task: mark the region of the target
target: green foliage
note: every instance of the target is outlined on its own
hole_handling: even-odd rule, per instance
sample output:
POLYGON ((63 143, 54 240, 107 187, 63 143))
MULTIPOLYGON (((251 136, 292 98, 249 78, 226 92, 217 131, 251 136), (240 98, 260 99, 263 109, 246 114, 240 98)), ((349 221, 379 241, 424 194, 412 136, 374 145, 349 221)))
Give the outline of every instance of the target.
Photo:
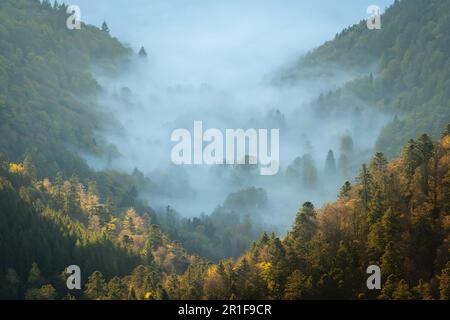
POLYGON ((106 72, 111 72, 132 52, 117 41, 97 28, 83 24, 81 30, 67 30, 66 25, 66 5, 58 5, 53 8, 45 2, 41 5, 38 1, 22 0, 3 0, 0 6, 0 117, 2 121, 0 127, 0 148, 12 161, 21 161, 27 154, 31 154, 41 176, 55 176, 59 170, 69 176, 75 173, 83 177, 89 176, 90 170, 83 160, 75 152, 79 150, 100 155, 103 151, 95 141, 102 141, 95 132, 100 129, 98 119, 108 121, 90 97, 100 93, 101 89, 91 73, 91 65, 96 65, 106 72), (77 100, 76 96, 84 96, 77 100))
MULTIPOLYGON (((0 298, 51 300, 55 299, 142 300, 187 299, 311 299, 323 298, 436 299, 448 300, 450 296, 450 126, 446 126, 439 142, 424 134, 407 144, 398 158, 389 163, 383 153, 376 153, 369 166, 363 165, 355 184, 345 183, 336 202, 317 210, 311 202, 305 202, 297 213, 292 229, 284 239, 263 232, 259 220, 259 211, 267 207, 267 194, 263 189, 249 188, 233 193, 209 216, 182 220, 170 206, 157 213, 137 200, 139 189, 152 183, 136 170, 132 176, 110 171, 93 172, 75 152, 81 150, 101 155, 105 146, 95 134, 103 117, 95 104, 75 99, 76 94, 96 95, 101 91, 89 70, 92 63, 111 73, 119 60, 130 52, 110 36, 106 22, 101 29, 83 25, 82 30, 70 31, 65 28, 66 5, 50 5, 49 1, 4 0, 0 4, 0 149, 5 155, 0 157, 0 298), (83 292, 69 293, 65 285, 65 267, 77 263, 88 277, 83 292), (380 293, 366 288, 366 267, 372 264, 381 265, 384 286, 380 293), (214 263, 188 253, 196 253, 211 259, 214 263)), ((398 112, 403 120, 396 118, 378 139, 390 155, 408 137, 425 128, 436 137, 437 126, 448 120, 448 48, 449 4, 443 1, 410 0, 398 2, 386 12, 382 32, 368 32, 363 23, 347 30, 305 57, 303 64, 314 68, 326 61, 363 70, 374 61, 378 63, 377 74, 362 77, 315 102, 320 108, 332 101, 339 108, 349 96, 356 95, 371 107, 398 112)), ((305 155, 293 162, 287 170, 295 183, 314 188, 317 182, 317 171, 310 155, 305 155)), ((354 151, 352 137, 347 135, 342 138, 338 167, 343 177, 348 177, 354 151)), ((326 165, 329 175, 337 170, 334 155, 330 151, 326 165)))
POLYGON ((358 109, 362 117, 369 117, 373 109, 395 115, 392 120, 382 131, 376 144, 376 150, 382 151, 389 157, 396 156, 407 141, 423 132, 427 132, 435 138, 439 138, 440 131, 450 120, 450 39, 448 30, 450 29, 450 2, 440 0, 410 0, 395 2, 382 16, 382 29, 375 32, 367 28, 365 21, 348 28, 336 35, 334 39, 313 50, 300 60, 298 64, 291 72, 284 75, 282 80, 294 83, 319 76, 326 77, 339 76, 345 71, 346 76, 351 75, 353 79, 334 91, 322 95, 312 103, 324 120, 337 115, 351 116, 358 109))

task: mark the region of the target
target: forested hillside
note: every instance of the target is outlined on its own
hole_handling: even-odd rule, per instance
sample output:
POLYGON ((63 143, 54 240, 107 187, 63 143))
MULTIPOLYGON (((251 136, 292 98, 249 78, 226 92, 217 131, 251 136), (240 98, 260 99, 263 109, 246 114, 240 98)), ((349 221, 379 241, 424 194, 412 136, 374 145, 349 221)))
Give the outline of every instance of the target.
POLYGON ((178 243, 170 241, 152 221, 152 214, 139 214, 131 208, 118 217, 113 215, 108 204, 100 202, 93 181, 87 188, 74 178, 69 181, 44 179, 40 181, 33 178, 31 164, 1 163, 0 205, 2 209, 0 224, 1 280, 0 285, 2 298, 53 299, 57 298, 124 299, 330 299, 338 298, 353 299, 450 299, 450 124, 439 141, 433 141, 425 134, 407 144, 398 158, 389 163, 382 153, 376 153, 368 166, 364 165, 354 184, 348 182, 343 186, 337 201, 317 210, 307 201, 299 210, 291 231, 283 238, 265 234, 240 258, 224 260, 217 264, 189 255, 178 243), (64 268, 74 262, 79 263, 86 277, 84 291, 68 291, 64 284, 64 268), (373 264, 381 266, 383 281, 382 291, 369 291, 366 286, 366 268, 373 264))
POLYGON ((101 90, 90 70, 95 65, 106 72, 114 72, 118 65, 118 59, 125 59, 131 51, 97 27, 83 25, 82 30, 69 30, 65 27, 67 18, 67 5, 57 5, 53 8, 48 1, 43 1, 42 6, 38 0, 2 0, 0 6, 0 120, 0 151, 15 161, 21 160, 29 154, 39 168, 40 174, 54 176, 60 171, 70 176, 74 173, 87 178, 90 174, 89 168, 76 153, 81 150, 97 153, 104 152, 107 146, 101 144, 100 138, 94 135, 101 125, 100 119, 105 118, 100 108, 91 102, 84 103, 74 97, 82 92, 85 97, 98 94, 101 90))
MULTIPOLYGON (((94 181, 85 187, 76 177, 65 181, 59 176, 54 182, 47 179, 41 181, 36 179, 33 173, 33 166, 28 163, 8 163, 0 159, 0 251, 1 255, 0 270, 1 275, 0 294, 2 298, 50 299, 61 298, 73 298, 66 295, 65 276, 64 270, 68 265, 77 264, 88 275, 99 269, 110 282, 108 296, 112 299, 117 298, 115 292, 121 284, 116 276, 124 276, 140 265, 146 265, 141 277, 149 277, 149 291, 164 298, 165 294, 153 279, 157 274, 159 279, 166 273, 172 274, 183 273, 193 261, 199 260, 188 255, 180 245, 169 240, 153 221, 154 217, 151 213, 142 213, 138 215, 132 207, 119 216, 112 215, 112 204, 100 202, 94 181)), ((97 271, 93 276, 101 276, 97 271)), ((91 296, 87 291, 85 298, 91 296)), ((79 293, 78 298, 84 297, 79 293)))
POLYGON ((132 51, 124 46, 116 39, 111 37, 107 31, 83 24, 81 30, 70 30, 66 29, 67 5, 35 0, 5 0, 0 3, 0 153, 11 163, 32 163, 34 168, 32 174, 37 178, 49 177, 53 179, 57 177, 68 180, 74 175, 87 185, 91 180, 95 180, 102 200, 114 202, 114 208, 119 211, 132 206, 144 210, 144 206, 137 200, 139 186, 148 182, 144 177, 114 172, 96 172, 90 168, 80 153, 98 154, 115 153, 114 146, 108 145, 98 132, 103 126, 114 125, 112 118, 106 114, 96 102, 95 97, 103 91, 93 76, 93 70, 114 76, 126 66, 126 61, 132 56, 132 51))
POLYGON ((265 235, 245 254, 236 261, 225 261, 208 269, 205 275, 202 295, 206 298, 271 299, 374 299, 450 299, 450 125, 448 125, 440 141, 433 141, 425 134, 407 144, 398 158, 389 163, 382 153, 376 153, 368 166, 364 165, 354 184, 347 183, 343 186, 337 201, 317 210, 312 203, 306 202, 299 210, 292 229, 284 239, 265 235), (380 266, 383 280, 382 290, 369 291, 366 286, 366 267, 374 264, 380 266))
MULTIPOLYGON (((83 24, 81 30, 66 29, 67 6, 36 0, 6 0, 0 2, 0 160, 1 164, 0 227, 0 294, 2 298, 55 299, 67 298, 63 273, 65 266, 78 263, 87 276, 97 269, 111 286, 121 285, 115 276, 124 276, 140 265, 146 265, 138 269, 146 286, 145 293, 152 292, 152 297, 168 297, 158 284, 163 275, 182 273, 192 263, 204 265, 203 259, 189 255, 179 243, 172 242, 166 234, 185 243, 191 252, 198 252, 216 260, 226 256, 238 256, 260 232, 232 210, 241 197, 261 192, 252 189, 231 195, 222 208, 218 208, 212 218, 205 216, 194 219, 181 219, 169 206, 163 212, 156 212, 138 199, 139 191, 148 189, 153 183, 136 169, 132 175, 113 171, 94 171, 78 153, 83 152, 99 155, 116 152, 113 146, 107 145, 98 132, 103 125, 114 125, 113 121, 96 103, 95 97, 103 91, 93 76, 93 70, 113 77, 125 67, 133 52, 111 37, 108 31, 83 24), (241 236, 232 239, 230 235, 236 228, 241 230, 241 236)), ((79 298, 90 296, 71 292, 79 298)))
POLYGON ((295 83, 319 76, 332 76, 336 74, 346 74, 354 78, 337 89, 322 95, 312 103, 324 120, 340 114, 355 116, 368 109, 374 108, 390 115, 393 120, 382 130, 375 147, 377 151, 382 151, 390 157, 397 155, 405 143, 423 132, 427 132, 437 139, 441 130, 450 120, 450 34, 450 2, 443 0, 405 0, 396 2, 381 16, 382 26, 381 30, 368 30, 365 20, 337 34, 335 38, 309 53, 299 61, 298 65, 286 72, 281 78, 282 82, 295 83))
MULTIPOLYGON (((385 299, 450 299, 450 125, 448 125, 439 141, 433 141, 425 134, 407 144, 397 159, 389 163, 382 153, 376 153, 367 167, 363 165, 354 185, 348 182, 343 186, 337 201, 317 210, 312 203, 306 202, 299 210, 292 229, 284 239, 265 234, 240 259, 223 261, 215 265, 193 265, 183 274, 174 274, 160 280, 171 299, 385 299), (376 264, 382 268, 382 290, 368 290, 366 284, 368 266, 376 264)), ((121 280, 137 292, 145 291, 140 281, 126 277, 121 280)), ((95 298, 107 298, 107 290, 95 298)), ((121 294, 122 298, 128 297, 125 289, 121 294)))
MULTIPOLYGON (((213 213, 195 218, 182 218, 170 207, 153 209, 138 196, 141 191, 152 190, 154 183, 137 169, 131 174, 110 171, 93 171, 79 154, 83 152, 100 155, 117 152, 98 132, 102 126, 115 124, 94 100, 102 91, 91 70, 114 76, 135 53, 110 36, 108 30, 86 25, 75 32, 66 29, 66 6, 37 0, 0 0, 0 299, 318 299, 335 298, 358 299, 450 299, 450 143, 449 48, 450 7, 447 1, 405 0, 397 3, 385 13, 382 31, 367 31, 363 22, 339 34, 335 39, 307 55, 283 81, 302 81, 302 68, 308 68, 308 75, 323 71, 324 64, 333 72, 345 67, 362 76, 313 102, 326 121, 326 114, 353 112, 355 106, 346 104, 345 97, 358 95, 364 108, 378 108, 399 116, 381 133, 376 150, 386 150, 388 156, 378 151, 353 182, 343 184, 337 201, 318 209, 309 201, 302 205, 290 231, 286 236, 264 233, 256 222, 259 210, 266 205, 267 195, 263 189, 252 187, 231 193, 213 213), (68 291, 64 269, 73 264, 81 266, 83 289, 68 291), (368 291, 366 268, 373 264, 381 266, 383 281, 382 291, 368 291), (399 155, 388 161, 400 149, 399 155)), ((291 179, 296 180, 295 168, 291 167, 291 179)))

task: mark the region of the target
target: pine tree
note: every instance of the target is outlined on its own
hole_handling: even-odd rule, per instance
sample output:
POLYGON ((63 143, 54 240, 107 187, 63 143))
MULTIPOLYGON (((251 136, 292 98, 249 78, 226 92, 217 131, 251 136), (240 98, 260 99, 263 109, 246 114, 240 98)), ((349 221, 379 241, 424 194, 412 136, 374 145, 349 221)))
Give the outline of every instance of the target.
POLYGON ((341 177, 346 180, 348 180, 350 177, 350 163, 348 158, 347 155, 343 154, 341 154, 338 161, 339 172, 341 177))
POLYGON ((341 142, 340 147, 341 154, 352 155, 353 155, 354 149, 354 144, 351 135, 347 134, 341 138, 341 142))
POLYGON ((377 182, 378 182, 382 183, 385 176, 386 176, 387 166, 388 162, 383 153, 378 152, 375 155, 372 159, 370 163, 369 168, 371 174, 377 182))
POLYGON ((386 274, 401 275, 403 269, 402 267, 401 258, 402 260, 400 253, 392 242, 389 242, 386 247, 383 255, 381 259, 381 267, 382 271, 386 274))
POLYGON ((447 262, 446 266, 445 267, 441 272, 440 276, 439 277, 439 285, 440 299, 443 300, 450 300, 450 262, 447 262))
POLYGON ((389 275, 386 281, 382 287, 382 290, 380 296, 377 298, 385 300, 394 298, 393 297, 393 294, 397 287, 397 282, 395 276, 391 274, 392 275, 389 275))
POLYGON ((36 262, 34 262, 33 261, 32 266, 28 274, 28 286, 31 287, 38 287, 42 284, 43 280, 40 270, 36 262))
POLYGON ((285 288, 284 295, 284 299, 289 300, 300 300, 309 298, 311 295, 311 291, 313 286, 311 278, 306 276, 299 270, 295 270, 288 278, 285 288))
POLYGON ((431 287, 430 283, 425 282, 422 280, 420 280, 418 285, 411 290, 413 291, 414 299, 419 300, 433 300, 433 291, 431 287))
POLYGON ((333 177, 336 173, 336 163, 333 151, 331 150, 330 149, 327 155, 325 166, 325 173, 327 176, 327 178, 333 177))
POLYGON ((441 138, 444 138, 450 136, 450 123, 448 124, 447 124, 443 132, 442 133, 441 138))
POLYGON ((44 285, 40 288, 32 288, 27 290, 25 297, 26 300, 54 300, 56 297, 56 291, 55 289, 52 285, 48 284, 44 285))
POLYGON ((116 276, 109 281, 107 285, 106 296, 107 300, 125 300, 128 295, 128 291, 126 286, 124 282, 120 278, 116 276))
POLYGON ((33 162, 32 156, 29 154, 27 154, 23 162, 23 166, 26 174, 33 180, 37 180, 37 176, 38 176, 36 167, 33 162))
POLYGON ((341 187, 339 195, 339 199, 348 199, 350 196, 350 192, 352 188, 352 186, 350 182, 348 181, 346 181, 342 187, 341 187))
POLYGON ((153 245, 151 240, 147 240, 145 243, 144 247, 141 252, 142 256, 144 257, 144 261, 145 261, 147 265, 152 265, 154 262, 154 257, 152 252, 153 250, 153 245))
POLYGON ((357 179, 358 182, 360 183, 361 189, 359 193, 361 201, 362 201, 365 212, 367 212, 369 208, 369 204, 372 198, 373 183, 373 179, 372 176, 367 168, 365 164, 363 164, 359 175, 357 179))
POLYGON ((92 274, 88 279, 88 281, 86 285, 85 294, 89 299, 96 300, 100 300, 104 298, 106 294, 106 283, 102 273, 98 271, 96 271, 92 273, 92 274))
POLYGON ((109 34, 110 32, 110 30, 106 22, 107 21, 104 21, 101 27, 101 30, 104 32, 109 34))
POLYGON ((139 53, 139 57, 144 58, 148 57, 147 56, 147 53, 143 45, 141 48, 141 50, 140 48, 138 55, 139 53))
POLYGON ((409 289, 407 282, 403 279, 399 281, 395 290, 392 295, 392 298, 395 300, 408 300, 412 298, 412 295, 409 289))
POLYGON ((305 202, 297 213, 293 228, 292 233, 291 232, 292 237, 298 241, 306 240, 310 240, 314 234, 317 228, 317 225, 315 220, 317 215, 314 206, 311 202, 305 202))
POLYGON ((14 269, 9 268, 7 271, 5 278, 5 282, 6 288, 5 287, 6 292, 6 296, 10 298, 18 298, 19 289, 20 281, 19 275, 17 273, 14 269))
POLYGON ((318 182, 317 170, 314 163, 313 159, 310 155, 306 154, 302 157, 302 162, 303 166, 301 174, 302 176, 302 181, 303 185, 308 187, 311 188, 316 187, 318 182))

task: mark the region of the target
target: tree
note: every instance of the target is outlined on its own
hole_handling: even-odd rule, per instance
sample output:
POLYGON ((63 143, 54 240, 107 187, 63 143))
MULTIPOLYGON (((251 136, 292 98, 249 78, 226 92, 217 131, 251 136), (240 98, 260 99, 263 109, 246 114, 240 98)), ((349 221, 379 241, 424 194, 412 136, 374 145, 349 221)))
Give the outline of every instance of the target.
POLYGON ((396 279, 394 275, 390 274, 392 275, 389 275, 386 281, 382 287, 382 290, 380 296, 377 298, 385 300, 394 298, 393 297, 393 294, 397 287, 396 283, 396 279))
POLYGON ((447 262, 446 266, 445 267, 441 272, 440 276, 439 277, 439 285, 440 299, 443 300, 450 300, 450 262, 447 262))
POLYGON ((98 271, 95 271, 88 279, 88 281, 86 285, 85 294, 87 297, 93 300, 100 300, 104 298, 107 292, 106 291, 106 285, 105 280, 102 273, 98 271))
POLYGON ((216 300, 227 299, 231 296, 229 284, 225 270, 224 266, 221 262, 217 265, 211 266, 208 270, 204 282, 204 287, 203 291, 206 299, 212 300, 216 300))
POLYGON ((141 50, 140 48, 138 55, 139 53, 139 57, 144 58, 148 57, 147 56, 147 53, 143 45, 141 48, 141 50))
POLYGON ((101 27, 101 30, 104 32, 109 34, 110 32, 110 30, 106 22, 107 21, 104 21, 101 27))
POLYGON ((317 215, 314 206, 311 202, 305 202, 297 213, 293 228, 291 234, 293 238, 299 241, 304 240, 310 240, 314 234, 317 228, 317 225, 315 220, 317 215))
POLYGON ((152 250, 153 250, 153 245, 151 240, 147 240, 145 243, 144 248, 143 248, 141 253, 144 258, 145 262, 149 265, 152 265, 154 262, 154 258, 152 250))
POLYGON ((327 155, 325 166, 325 173, 329 179, 330 176, 331 177, 333 177, 336 173, 336 163, 333 151, 331 150, 330 149, 327 155))
POLYGON ((422 280, 420 280, 418 285, 417 286, 413 288, 414 295, 414 299, 421 300, 433 300, 433 291, 431 287, 430 283, 425 282, 422 280))
POLYGON ((449 125, 448 123, 442 133, 441 137, 444 138, 448 137, 449 135, 450 137, 450 122, 449 125))
POLYGON ((360 173, 357 179, 360 185, 360 190, 359 194, 365 210, 367 213, 368 207, 369 209, 369 204, 372 198, 373 182, 372 176, 368 170, 365 164, 363 164, 361 168, 360 173))
POLYGON ((388 162, 383 153, 379 152, 377 152, 372 159, 369 166, 370 173, 374 178, 374 179, 380 183, 382 183, 385 176, 386 176, 387 166, 388 162))
POLYGON ((18 292, 20 283, 20 279, 18 274, 17 273, 14 269, 8 268, 6 275, 5 274, 6 291, 5 293, 7 297, 12 298, 18 298, 18 292))
POLYGON ((33 162, 32 156, 29 154, 27 154, 23 162, 23 165, 25 173, 33 180, 36 180, 38 175, 37 173, 37 169, 33 162))
POLYGON ((350 177, 350 163, 348 158, 345 154, 341 154, 338 161, 339 172, 341 177, 344 179, 349 179, 350 177))
POLYGON ((318 179, 317 174, 317 170, 314 163, 313 159, 310 155, 306 154, 302 157, 302 161, 303 167, 301 172, 302 180, 303 185, 309 187, 313 187, 317 186, 318 179))
POLYGON ((339 195, 339 199, 348 199, 350 196, 350 191, 352 190, 352 186, 350 182, 348 181, 346 181, 342 187, 341 187, 339 195))
POLYGON ((28 274, 28 285, 31 287, 37 287, 41 285, 43 281, 40 270, 36 262, 34 262, 33 261, 32 266, 28 274))
POLYGON ((392 295, 393 299, 396 300, 408 300, 412 298, 411 292, 409 291, 409 287, 407 283, 404 279, 403 279, 399 281, 395 290, 392 295))
POLYGON ((393 243, 394 242, 389 242, 386 247, 383 255, 381 259, 382 265, 381 263, 381 268, 385 274, 393 274, 397 275, 401 274, 403 269, 402 266, 401 260, 401 256, 399 252, 393 243))
POLYGON ((28 300, 54 300, 56 297, 56 292, 55 288, 51 285, 47 284, 38 289, 32 288, 34 289, 29 289, 27 290, 25 298, 28 300))
POLYGON ((109 282, 107 286, 106 293, 106 299, 111 300, 125 300, 128 295, 128 290, 124 282, 117 276, 112 279, 109 282))
POLYGON ((354 144, 351 135, 347 134, 348 135, 344 135, 341 139, 340 150, 342 154, 350 155, 350 157, 353 153, 354 149, 354 144))
POLYGON ((311 291, 313 287, 312 281, 311 277, 305 276, 300 270, 296 270, 288 277, 284 293, 284 299, 289 300, 300 300, 305 299, 311 296, 311 291))

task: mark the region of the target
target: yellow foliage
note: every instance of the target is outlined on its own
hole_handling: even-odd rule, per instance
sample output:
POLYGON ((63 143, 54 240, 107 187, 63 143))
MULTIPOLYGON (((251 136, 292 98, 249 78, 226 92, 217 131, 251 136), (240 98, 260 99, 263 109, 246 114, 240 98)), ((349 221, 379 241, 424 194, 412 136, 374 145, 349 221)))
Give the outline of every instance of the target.
POLYGON ((148 300, 152 300, 153 297, 151 292, 147 292, 145 295, 145 299, 148 300))
POLYGON ((448 136, 444 137, 441 141, 441 144, 444 148, 449 149, 450 149, 450 136, 448 136))
POLYGON ((272 270, 273 266, 271 262, 262 262, 256 265, 260 268, 260 270, 262 275, 264 276, 270 274, 270 273, 272 270))
POLYGON ((43 188, 49 193, 52 191, 52 185, 49 179, 47 178, 45 178, 42 183, 43 188))
POLYGON ((23 165, 21 164, 11 163, 9 166, 9 170, 11 173, 18 174, 23 174, 25 171, 25 169, 23 165))
POLYGON ((217 271, 217 265, 212 265, 214 266, 209 267, 207 274, 208 277, 210 277, 214 276, 217 271))

